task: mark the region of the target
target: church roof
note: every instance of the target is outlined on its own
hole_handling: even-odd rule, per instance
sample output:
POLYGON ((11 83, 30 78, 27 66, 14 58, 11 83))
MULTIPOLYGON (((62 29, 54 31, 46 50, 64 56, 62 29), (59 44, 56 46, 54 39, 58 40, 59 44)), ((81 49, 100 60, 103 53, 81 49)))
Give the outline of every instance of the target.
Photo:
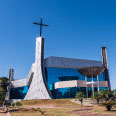
POLYGON ((77 69, 87 67, 103 67, 103 65, 101 61, 87 60, 81 59, 69 58, 61 57, 51 56, 45 59, 45 66, 48 67, 53 67, 68 68, 76 68, 77 69))

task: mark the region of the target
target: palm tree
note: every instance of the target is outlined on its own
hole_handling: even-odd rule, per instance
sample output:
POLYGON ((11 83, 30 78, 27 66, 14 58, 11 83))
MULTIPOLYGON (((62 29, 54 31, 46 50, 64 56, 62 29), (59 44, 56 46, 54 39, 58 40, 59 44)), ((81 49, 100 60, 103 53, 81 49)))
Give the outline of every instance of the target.
POLYGON ((75 97, 76 101, 78 99, 81 103, 81 107, 83 103, 83 100, 85 97, 83 92, 78 92, 75 97))
POLYGON ((113 91, 107 90, 108 89, 100 91, 100 95, 102 99, 103 98, 106 100, 104 101, 109 101, 114 95, 113 91))
POLYGON ((100 92, 95 92, 94 95, 95 100, 96 98, 98 105, 99 103, 99 101, 101 97, 100 92))

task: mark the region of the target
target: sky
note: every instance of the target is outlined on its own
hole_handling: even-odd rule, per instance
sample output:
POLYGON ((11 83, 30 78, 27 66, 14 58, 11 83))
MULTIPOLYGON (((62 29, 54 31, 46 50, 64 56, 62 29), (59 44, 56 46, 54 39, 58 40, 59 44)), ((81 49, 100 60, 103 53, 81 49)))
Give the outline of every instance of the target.
POLYGON ((8 77, 9 69, 12 68, 14 69, 14 75, 15 79, 19 79, 27 77, 32 64, 35 59, 35 45, 36 39, 39 35, 39 26, 33 25, 33 22, 40 22, 40 17, 43 16, 43 23, 48 24, 50 27, 44 27, 42 35, 45 39, 45 58, 50 56, 69 57, 73 58, 82 59, 96 60, 100 61, 102 60, 101 55, 101 47, 106 46, 107 48, 108 60, 110 77, 111 81, 111 85, 112 89, 116 89, 116 30, 116 0, 0 0, 0 77, 4 76, 8 77))

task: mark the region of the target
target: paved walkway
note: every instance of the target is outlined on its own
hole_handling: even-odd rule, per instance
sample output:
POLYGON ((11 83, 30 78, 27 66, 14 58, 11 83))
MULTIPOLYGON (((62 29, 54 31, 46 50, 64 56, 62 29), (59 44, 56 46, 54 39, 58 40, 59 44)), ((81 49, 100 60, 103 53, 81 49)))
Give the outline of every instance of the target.
MULTIPOLYGON (((67 113, 76 115, 81 116, 116 116, 116 112, 115 114, 116 111, 112 111, 115 113, 107 114, 109 113, 104 114, 100 113, 102 114, 98 113, 96 113, 90 112, 94 109, 95 109, 99 108, 95 105, 96 103, 94 105, 93 100, 89 99, 91 100, 88 99, 87 101, 86 98, 83 102, 83 107, 75 109, 76 110, 70 111, 67 113)), ((79 100, 72 99, 74 100, 70 100, 75 103, 81 104, 79 100)), ((95 100, 94 102, 96 102, 95 100)))
MULTIPOLYGON (((88 102, 85 100, 83 100, 83 106, 93 106, 93 104, 89 102, 88 102)), ((71 101, 73 102, 81 105, 81 102, 78 100, 72 99, 71 101)))
POLYGON ((116 113, 115 112, 110 114, 105 113, 107 114, 102 114, 98 113, 100 114, 96 113, 92 113, 91 110, 95 107, 91 106, 84 106, 84 107, 77 109, 76 109, 67 113, 72 114, 79 116, 116 116, 116 113))

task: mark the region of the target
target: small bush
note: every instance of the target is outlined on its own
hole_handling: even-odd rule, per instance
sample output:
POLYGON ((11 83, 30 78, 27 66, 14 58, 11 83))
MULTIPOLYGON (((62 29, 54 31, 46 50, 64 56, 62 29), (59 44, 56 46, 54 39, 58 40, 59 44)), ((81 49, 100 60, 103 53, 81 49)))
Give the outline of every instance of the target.
POLYGON ((13 103, 10 105, 14 107, 15 105, 15 103, 13 103))
POLYGON ((105 106, 108 111, 111 111, 112 106, 116 105, 116 102, 110 101, 105 101, 107 102, 100 103, 104 106, 105 106))
POLYGON ((5 101, 4 105, 8 107, 12 105, 8 102, 6 101, 5 101))
POLYGON ((23 105, 19 102, 16 102, 16 106, 18 106, 18 108, 23 105))

